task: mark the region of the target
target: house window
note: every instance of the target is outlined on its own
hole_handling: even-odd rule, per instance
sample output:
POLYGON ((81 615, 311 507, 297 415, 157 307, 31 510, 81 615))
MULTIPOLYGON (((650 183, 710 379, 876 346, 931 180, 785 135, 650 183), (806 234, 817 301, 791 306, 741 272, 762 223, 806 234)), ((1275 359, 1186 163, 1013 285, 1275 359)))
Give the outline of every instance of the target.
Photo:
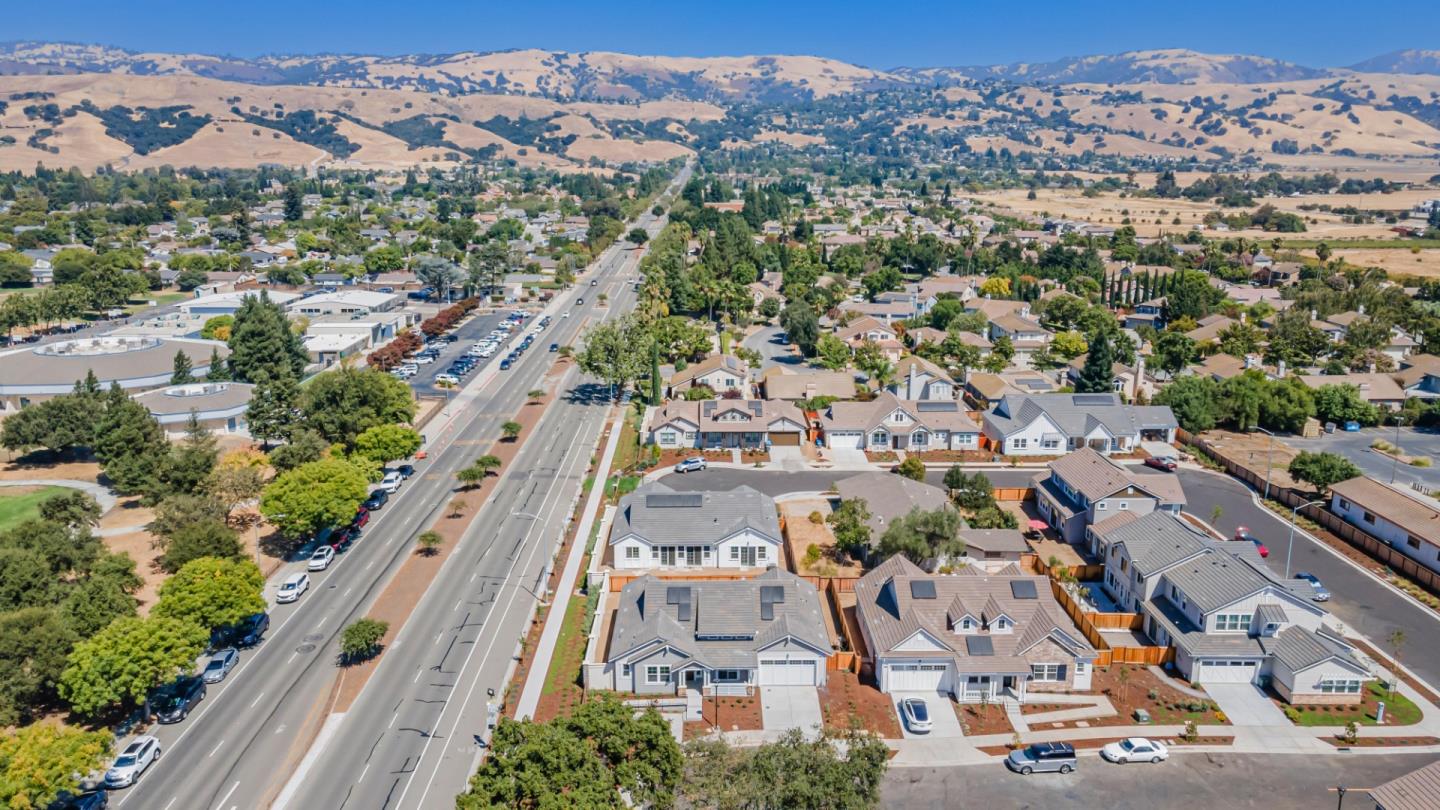
POLYGON ((661 444, 676 444, 676 433, 673 431, 666 431, 662 431, 659 435, 659 440, 661 444))
POLYGON ((1375 516, 1371 513, 1369 511, 1365 511, 1362 516, 1362 518, 1366 523, 1375 524, 1375 516))
POLYGON ((997 631, 1007 631, 1012 627, 1008 619, 1002 617, 998 619, 994 629, 997 631))
POLYGON ((628 662, 622 665, 621 672, 622 677, 630 677, 632 673, 631 666, 628 662))
POLYGON ((659 547, 652 547, 651 552, 652 559, 659 559, 660 555, 660 551, 659 547))
POLYGON ((638 560, 640 557, 640 548, 637 546, 627 546, 625 550, 625 558, 628 560, 638 560))
POLYGON ((1120 562, 1120 569, 1122 573, 1128 571, 1128 560, 1123 558, 1120 562))
POLYGON ((742 674, 740 670, 716 670, 711 678, 715 682, 738 682, 742 681, 742 674))
POLYGON ((1128 502, 1122 501, 1118 503, 1118 508, 1123 511, 1128 510, 1128 502))
POLYGON ((1028 440, 1024 438, 1017 438, 1013 440, 1012 445, 1015 449, 1026 449, 1028 440))
POLYGON ((1046 439, 1042 441, 1042 449, 1058 449, 1059 443, 1059 439, 1046 439))
POLYGON ((756 554, 757 560, 767 560, 767 549, 764 547, 756 547, 756 554))
POLYGON ((693 443, 696 438, 696 433, 693 431, 686 431, 684 435, 686 443, 693 443))
POLYGON ((1413 549, 1419 549, 1421 544, 1419 538, 1412 536, 1407 536, 1407 546, 1413 549))
POLYGON ((670 667, 667 665, 652 665, 646 667, 646 684, 651 685, 658 685, 668 683, 670 676, 670 667))
POLYGON ((914 433, 911 438, 912 443, 916 445, 923 446, 928 444, 928 435, 923 432, 914 433))
POLYGON ((1056 682, 1060 681, 1063 670, 1063 665, 1056 663, 1031 664, 1031 674, 1032 680, 1039 682, 1056 682))
POLYGON ((738 561, 740 554, 740 550, 738 546, 730 546, 730 559, 733 561, 738 561))
POLYGON ((1351 508, 1351 504, 1346 499, 1342 498, 1339 501, 1339 505, 1341 509, 1347 510, 1351 508))
POLYGON ((1319 685, 1319 691, 1323 694, 1359 694, 1361 686, 1361 681, 1357 679, 1323 679, 1319 685))
POLYGON ((1215 628, 1217 632, 1234 632, 1247 630, 1251 622, 1252 614, 1216 614, 1215 628))
POLYGON ((887 435, 881 431, 875 431, 871 437, 871 445, 884 445, 888 443, 887 435))
POLYGON ((1096 504, 1097 511, 1106 511, 1108 508, 1108 504, 1102 501, 1096 504))
POLYGON ((972 630, 974 625, 972 619, 967 617, 962 619, 959 626, 962 631, 968 631, 972 630))

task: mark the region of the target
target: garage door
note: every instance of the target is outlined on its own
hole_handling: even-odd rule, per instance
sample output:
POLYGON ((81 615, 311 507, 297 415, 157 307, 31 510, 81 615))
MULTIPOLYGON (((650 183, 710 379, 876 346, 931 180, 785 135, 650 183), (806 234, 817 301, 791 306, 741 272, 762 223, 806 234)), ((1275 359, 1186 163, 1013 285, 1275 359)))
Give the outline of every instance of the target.
POLYGON ((773 445, 782 446, 800 446, 800 433, 796 432, 774 432, 769 434, 770 441, 773 445))
POLYGON ((942 664, 889 664, 886 682, 887 692, 912 691, 931 692, 948 691, 947 675, 948 665, 942 664))
POLYGON ((1254 681, 1260 665, 1256 661, 1234 660, 1205 660, 1201 662, 1199 683, 1249 683, 1254 681))
POLYGON ((863 440, 864 436, 863 432, 855 431, 829 431, 828 436, 829 446, 833 448, 854 449, 863 449, 863 440))
POLYGON ((761 659, 760 664, 759 684, 763 686, 812 686, 816 684, 814 660, 769 660, 761 659))

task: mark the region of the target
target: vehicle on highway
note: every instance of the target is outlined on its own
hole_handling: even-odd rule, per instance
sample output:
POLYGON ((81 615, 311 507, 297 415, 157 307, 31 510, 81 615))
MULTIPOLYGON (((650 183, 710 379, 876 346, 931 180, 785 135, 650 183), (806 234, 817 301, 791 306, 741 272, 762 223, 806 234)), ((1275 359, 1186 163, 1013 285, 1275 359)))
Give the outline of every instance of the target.
POLYGON ((707 462, 702 456, 695 456, 684 459, 674 466, 673 471, 677 473, 685 473, 693 471, 704 471, 707 467, 707 462))
POLYGON ((1158 763, 1168 758, 1168 750, 1163 743, 1139 737, 1133 737, 1110 743, 1102 747, 1101 756, 1110 762, 1120 764, 1135 762, 1158 763))
POLYGON ((413 465, 409 464, 400 464, 394 470, 401 475, 403 479, 410 479, 415 473, 415 469, 413 465))
POLYGON ((72 797, 59 806, 58 810, 102 810, 109 807, 108 794, 103 790, 95 790, 90 792, 83 793, 72 797))
POLYGON ((407 297, 412 300, 418 300, 422 301, 428 299, 434 295, 434 289, 430 287, 424 287, 422 289, 410 292, 407 297))
POLYGON ((378 487, 390 494, 394 494, 401 486, 403 479, 401 475, 395 471, 387 471, 378 487))
POLYGON ((598 285, 598 279, 592 279, 590 282, 590 286, 594 287, 598 285))
POLYGON ((1026 776, 1036 772, 1055 772, 1067 774, 1075 770, 1078 764, 1074 748, 1071 744, 1060 742, 1042 742, 1012 751, 1005 761, 1006 766, 1013 771, 1026 776))
POLYGON ((163 724, 171 724, 183 721, 194 707, 205 697, 206 691, 204 678, 196 676, 184 676, 162 688, 152 703, 155 708, 158 721, 163 724))
POLYGON ((1305 581, 1311 586, 1313 593, 1311 597, 1313 601, 1329 601, 1332 595, 1328 590, 1316 576, 1307 572, 1301 572, 1294 575, 1294 579, 1305 581))
POLYGON ((159 742, 154 736, 142 735, 131 742, 116 759, 105 773, 104 784, 106 788, 121 788, 131 786, 161 755, 161 747, 159 742))
POLYGON ((229 647, 218 651, 211 656, 202 673, 203 681, 208 684, 222 682, 239 660, 239 654, 235 648, 229 647))
POLYGON ((1143 465, 1168 472, 1174 472, 1177 466, 1176 460, 1171 457, 1149 457, 1144 460, 1143 465))
POLYGON ((350 526, 356 529, 363 528, 370 520, 369 510, 363 507, 358 508, 356 514, 352 520, 350 526))
MULTIPOLYGON (((563 318, 561 319, 570 317, 570 313, 568 311, 566 312, 562 312, 560 317, 563 318)), ((582 301, 583 303, 583 298, 582 301)))
POLYGON ((362 504, 362 508, 368 512, 372 512, 381 509, 388 500, 389 493, 382 489, 376 489, 371 492, 369 498, 362 504))
POLYGON ((906 727, 911 733, 920 734, 929 733, 933 728, 933 723, 927 705, 923 699, 918 697, 906 697, 900 703, 901 711, 906 727))
POLYGON ((307 566, 307 570, 312 571, 322 571, 328 568, 328 567, 334 559, 336 553, 335 548, 329 545, 322 545, 315 549, 308 561, 307 566))
POLYGON ((574 303, 575 306, 580 306, 584 304, 585 300, 583 297, 578 297, 574 303))
POLYGON ((227 647, 247 648, 259 644, 269 626, 269 616, 265 613, 258 613, 245 618, 235 625, 219 628, 212 632, 211 649, 218 650, 227 647))
POLYGON ((346 526, 331 533, 325 545, 338 553, 345 551, 360 537, 360 530, 352 526, 346 526))
POLYGON ((499 365, 499 370, 508 370, 512 364, 512 360, 508 357, 502 359, 499 365))
POLYGON ((308 574, 303 572, 297 572, 286 578, 281 584, 277 593, 276 602, 281 603, 289 603, 297 601, 308 589, 310 582, 308 574))
POLYGON ((559 349, 559 343, 552 343, 549 347, 549 352, 553 353, 557 353, 559 349))

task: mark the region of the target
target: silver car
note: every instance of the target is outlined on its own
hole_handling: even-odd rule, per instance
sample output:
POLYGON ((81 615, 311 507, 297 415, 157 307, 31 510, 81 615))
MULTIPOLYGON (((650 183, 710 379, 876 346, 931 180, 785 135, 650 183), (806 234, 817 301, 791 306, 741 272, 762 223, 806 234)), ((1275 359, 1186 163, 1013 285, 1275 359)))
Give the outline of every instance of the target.
POLYGON ((901 702, 901 712, 906 726, 912 734, 928 734, 933 728, 933 723, 926 703, 923 699, 916 697, 906 697, 901 702))
POLYGON ((1076 769, 1078 762, 1073 746, 1067 743, 1036 743, 1026 747, 1012 751, 1005 761, 1007 768, 1023 775, 1029 775, 1036 772, 1056 772, 1067 775, 1076 769))
POLYGON ((203 671, 203 678, 205 683, 209 684, 218 683, 224 679, 239 661, 238 651, 233 648, 227 648, 218 651, 211 657, 203 671))
POLYGON ((145 735, 137 738, 128 745, 107 771, 104 778, 104 783, 107 788, 119 788, 131 786, 149 766, 160 758, 161 750, 159 741, 153 736, 145 735))

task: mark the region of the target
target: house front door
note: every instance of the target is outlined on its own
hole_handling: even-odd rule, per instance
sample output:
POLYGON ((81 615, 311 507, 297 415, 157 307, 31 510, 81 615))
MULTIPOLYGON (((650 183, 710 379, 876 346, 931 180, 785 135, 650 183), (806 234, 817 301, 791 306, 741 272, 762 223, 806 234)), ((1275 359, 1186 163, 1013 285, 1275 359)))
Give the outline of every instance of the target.
POLYGON ((703 670, 695 669, 689 669, 684 674, 684 684, 687 690, 693 689, 698 690, 702 688, 704 684, 704 674, 703 670))
POLYGON ((663 566, 675 566, 677 557, 675 546, 662 546, 660 549, 660 561, 663 566))

